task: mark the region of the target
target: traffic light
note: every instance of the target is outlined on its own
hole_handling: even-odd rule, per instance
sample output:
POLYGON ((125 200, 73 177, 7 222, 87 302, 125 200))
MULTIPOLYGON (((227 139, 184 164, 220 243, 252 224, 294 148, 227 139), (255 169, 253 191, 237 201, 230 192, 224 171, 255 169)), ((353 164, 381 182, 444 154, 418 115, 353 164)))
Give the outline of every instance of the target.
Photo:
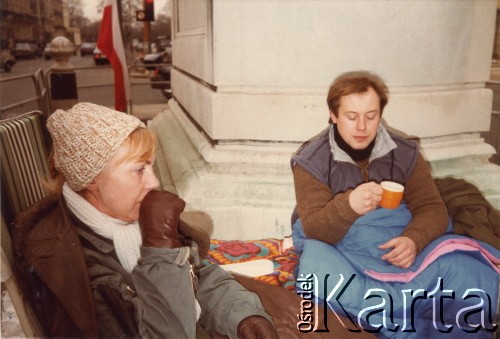
POLYGON ((154 21, 154 0, 144 0, 144 3, 145 21, 154 21))

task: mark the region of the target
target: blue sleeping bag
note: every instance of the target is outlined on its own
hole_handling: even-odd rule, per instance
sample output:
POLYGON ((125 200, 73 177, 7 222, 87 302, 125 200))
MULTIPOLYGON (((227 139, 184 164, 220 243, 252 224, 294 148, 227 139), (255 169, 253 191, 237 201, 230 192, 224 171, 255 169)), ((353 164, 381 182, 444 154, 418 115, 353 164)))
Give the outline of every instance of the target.
POLYGON ((485 243, 466 237, 448 233, 432 242, 420 253, 410 268, 406 269, 399 268, 379 259, 387 250, 380 250, 378 246, 401 234, 411 219, 411 213, 404 203, 397 210, 389 210, 380 208, 357 219, 343 239, 334 246, 320 241, 306 238, 299 218, 293 227, 294 246, 300 257, 297 273, 297 292, 301 295, 304 290, 302 281, 307 277, 314 282, 313 294, 319 303, 323 303, 338 315, 346 317, 351 322, 343 325, 354 331, 368 331, 381 337, 408 338, 455 338, 468 337, 491 338, 497 329, 496 321, 498 304, 500 251, 485 243))

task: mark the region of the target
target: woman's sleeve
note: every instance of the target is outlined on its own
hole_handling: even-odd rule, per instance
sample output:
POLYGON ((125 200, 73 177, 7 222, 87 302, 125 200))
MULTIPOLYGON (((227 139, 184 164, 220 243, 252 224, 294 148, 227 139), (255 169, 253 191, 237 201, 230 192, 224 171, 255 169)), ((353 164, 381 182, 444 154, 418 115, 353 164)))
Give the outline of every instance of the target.
MULTIPOLYGON (((237 328, 241 321, 248 317, 255 316, 259 316, 264 318, 273 323, 272 319, 265 310, 257 294, 249 291, 234 279, 232 275, 217 265, 208 265, 200 268, 197 292, 197 298, 201 306, 202 312, 199 322, 203 326, 222 335, 226 335, 230 338, 237 338, 237 328)), ((273 334, 265 337, 274 338, 273 334)))
POLYGON ((143 257, 135 268, 132 275, 137 295, 135 299, 140 337, 159 338, 195 338, 197 320, 195 298, 201 307, 200 322, 205 328, 213 330, 222 335, 227 335, 231 338, 237 338, 237 329, 240 322, 244 319, 251 316, 260 316, 272 322, 271 318, 264 309, 257 295, 247 290, 236 281, 232 276, 217 265, 203 266, 198 273, 195 292, 188 259, 190 249, 186 247, 174 249, 143 248, 143 257))
POLYGON ((159 248, 141 247, 142 257, 132 272, 132 277, 137 295, 134 300, 140 337, 149 338, 195 338, 197 318, 196 314, 195 297, 191 272, 188 259, 190 252, 188 247, 184 247, 172 249, 166 248, 159 248))
POLYGON ((348 199, 351 190, 335 195, 331 193, 330 188, 320 182, 298 165, 295 165, 293 169, 294 184, 295 188, 297 206, 297 210, 307 237, 315 239, 332 244, 336 243, 344 237, 352 224, 359 216, 350 206, 348 199))

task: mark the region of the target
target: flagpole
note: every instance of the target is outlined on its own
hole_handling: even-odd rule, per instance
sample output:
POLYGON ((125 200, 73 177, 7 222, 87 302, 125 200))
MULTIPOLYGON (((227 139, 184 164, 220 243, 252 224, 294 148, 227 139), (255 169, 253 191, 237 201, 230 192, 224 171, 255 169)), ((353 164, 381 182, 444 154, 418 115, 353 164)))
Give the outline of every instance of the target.
POLYGON ((121 35, 123 38, 123 26, 122 9, 122 1, 120 0, 116 0, 117 7, 118 13, 118 19, 120 30, 121 35))
MULTIPOLYGON (((120 30, 120 34, 122 38, 122 42, 123 40, 123 21, 122 4, 122 0, 116 0, 117 7, 118 13, 118 19, 120 30)), ((126 113, 128 114, 132 114, 132 96, 126 100, 126 113)), ((125 42, 124 45, 125 47, 125 42)))

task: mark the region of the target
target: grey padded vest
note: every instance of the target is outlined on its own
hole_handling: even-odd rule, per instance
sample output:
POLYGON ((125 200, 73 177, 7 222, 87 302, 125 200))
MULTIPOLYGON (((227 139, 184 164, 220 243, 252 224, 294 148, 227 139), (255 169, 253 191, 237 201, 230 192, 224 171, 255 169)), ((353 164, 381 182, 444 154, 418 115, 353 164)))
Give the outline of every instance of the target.
MULTIPOLYGON (((333 195, 352 189, 365 181, 360 167, 352 163, 335 160, 335 156, 331 151, 331 147, 329 141, 329 127, 301 146, 291 160, 292 167, 296 165, 300 166, 318 180, 329 187, 333 195)), ((367 167, 368 177, 368 181, 374 181, 378 183, 384 180, 390 180, 398 182, 404 185, 413 171, 419 154, 418 145, 414 142, 389 132, 390 136, 397 146, 394 150, 388 152, 384 155, 375 159, 371 160, 367 167)))

